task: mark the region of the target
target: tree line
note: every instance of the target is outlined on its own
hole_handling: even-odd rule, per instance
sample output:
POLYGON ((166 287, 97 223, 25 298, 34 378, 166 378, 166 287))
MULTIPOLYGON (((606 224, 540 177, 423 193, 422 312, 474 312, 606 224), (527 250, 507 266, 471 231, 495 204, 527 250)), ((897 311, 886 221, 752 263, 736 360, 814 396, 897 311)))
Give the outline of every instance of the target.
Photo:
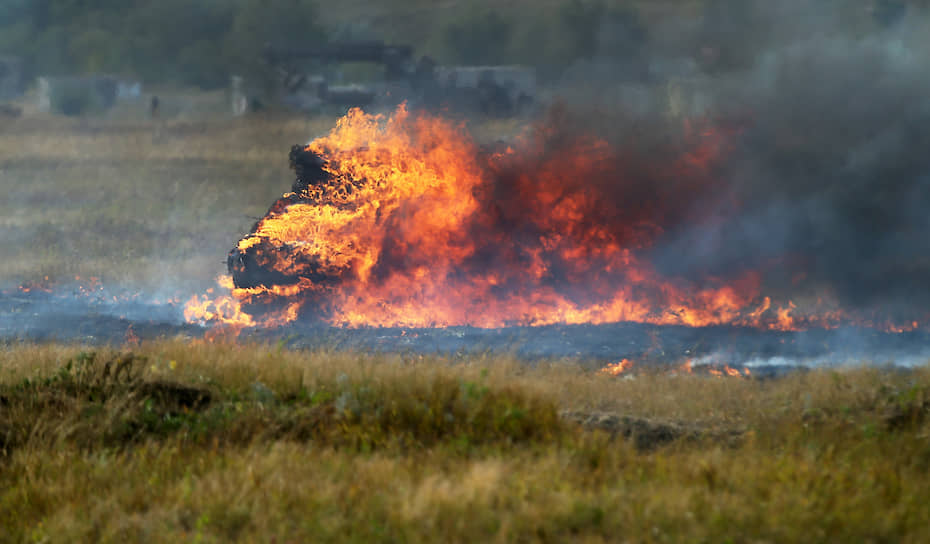
MULTIPOLYGON (((307 0, 0 0, 0 54, 10 54, 23 58, 27 78, 43 74, 58 75, 96 73, 126 74, 150 83, 189 85, 207 89, 225 86, 231 73, 252 74, 267 72, 260 55, 265 43, 286 47, 307 46, 342 37, 320 21, 317 3, 307 0)), ((543 76, 554 77, 575 59, 598 55, 603 20, 619 21, 632 37, 644 37, 645 30, 634 12, 615 10, 599 0, 568 0, 547 11, 521 16, 488 8, 468 10, 467 6, 443 21, 440 9, 431 24, 431 35, 426 43, 413 43, 419 54, 427 54, 449 64, 496 64, 516 62, 538 66, 543 76)), ((610 54, 633 54, 627 51, 610 54)))

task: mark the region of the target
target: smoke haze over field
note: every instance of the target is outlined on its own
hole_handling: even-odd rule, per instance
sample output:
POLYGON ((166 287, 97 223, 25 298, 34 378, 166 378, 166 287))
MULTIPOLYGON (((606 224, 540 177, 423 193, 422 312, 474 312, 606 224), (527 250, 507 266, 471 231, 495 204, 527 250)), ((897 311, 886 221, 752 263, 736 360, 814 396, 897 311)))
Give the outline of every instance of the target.
MULTIPOLYGON (((670 63, 669 52, 692 51, 705 70, 693 64, 680 78, 707 102, 707 113, 740 128, 714 182, 701 195, 681 194, 681 199, 694 203, 697 222, 670 225, 653 251, 662 271, 693 276, 732 274, 735 270, 763 269, 770 292, 802 297, 835 296, 842 306, 864 310, 892 310, 920 319, 930 302, 930 71, 930 32, 926 12, 911 5, 909 11, 886 2, 875 4, 876 23, 864 26, 838 3, 790 2, 718 2, 720 9, 708 9, 703 23, 677 35, 660 27, 652 31, 655 41, 642 50, 653 67, 670 63)), ((651 110, 631 131, 612 126, 615 140, 636 137, 657 138, 650 133, 668 129, 650 120, 651 110)), ((684 22, 665 22, 666 28, 685 28, 684 22)), ((599 107, 611 107, 607 98, 599 107)))
POLYGON ((697 232, 709 238, 716 267, 729 268, 747 259, 751 261, 782 254, 801 257, 809 281, 834 285, 840 298, 857 306, 903 302, 927 307, 930 282, 930 154, 926 153, 930 142, 930 79, 927 73, 926 39, 891 32, 858 40, 845 37, 815 37, 765 52, 743 83, 743 92, 736 100, 751 112, 744 136, 737 145, 727 172, 739 209, 739 219, 724 230, 697 232))

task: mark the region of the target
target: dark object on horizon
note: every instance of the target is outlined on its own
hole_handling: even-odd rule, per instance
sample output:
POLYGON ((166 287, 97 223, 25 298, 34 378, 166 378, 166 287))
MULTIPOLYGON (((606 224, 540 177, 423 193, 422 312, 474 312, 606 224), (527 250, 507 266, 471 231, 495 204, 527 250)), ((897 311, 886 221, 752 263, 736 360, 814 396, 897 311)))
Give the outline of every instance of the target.
POLYGON ((375 100, 376 96, 376 92, 369 88, 361 85, 352 85, 330 86, 324 82, 317 85, 318 93, 318 97, 325 102, 334 105, 345 107, 362 107, 367 106, 375 100))
POLYGON ((0 104, 0 117, 12 118, 16 118, 20 117, 22 113, 22 109, 18 107, 11 104, 0 104))
MULTIPOLYGON (((441 109, 503 117, 525 113, 534 101, 536 81, 535 70, 524 66, 462 66, 440 67, 431 57, 425 56, 414 62, 413 48, 406 45, 391 45, 378 41, 350 41, 309 48, 276 48, 267 44, 264 54, 266 61, 278 70, 285 92, 293 95, 308 93, 314 96, 303 101, 309 107, 328 105, 342 108, 371 106, 392 107, 404 101, 412 108, 441 109), (318 65, 329 65, 347 63, 370 63, 384 66, 383 83, 365 85, 357 84, 333 86, 319 76, 310 76, 305 65, 309 62, 318 65)), ((301 100, 284 100, 298 105, 301 100)))
POLYGON ((38 85, 38 111, 59 113, 65 115, 73 116, 105 112, 115 105, 118 96, 119 80, 113 75, 90 75, 84 76, 40 77, 37 81, 38 85))
POLYGON ((413 60, 413 48, 405 45, 387 45, 379 41, 361 41, 353 42, 330 43, 319 47, 305 48, 277 48, 266 44, 265 57, 271 64, 281 66, 293 61, 312 60, 325 63, 366 62, 385 65, 386 71, 386 79, 391 80, 406 78, 410 70, 413 60))
POLYGON ((150 102, 150 117, 154 119, 159 117, 159 109, 160 103, 159 99, 157 95, 152 95, 150 102))

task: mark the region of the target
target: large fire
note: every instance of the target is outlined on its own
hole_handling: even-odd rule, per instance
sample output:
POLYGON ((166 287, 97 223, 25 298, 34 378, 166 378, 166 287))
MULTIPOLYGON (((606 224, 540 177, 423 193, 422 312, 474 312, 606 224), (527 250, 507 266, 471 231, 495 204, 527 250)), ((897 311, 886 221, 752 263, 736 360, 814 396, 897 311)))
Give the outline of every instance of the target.
POLYGON ((596 137, 559 130, 557 116, 527 132, 522 138, 490 149, 477 145, 460 125, 439 117, 410 113, 402 107, 391 116, 371 115, 352 109, 329 134, 291 153, 299 177, 292 191, 282 197, 229 254, 229 276, 221 279, 230 295, 193 297, 184 313, 189 321, 226 323, 241 326, 272 326, 301 319, 343 326, 389 326, 422 327, 465 325, 481 327, 622 322, 626 321, 693 326, 729 324, 783 330, 837 326, 852 318, 822 297, 805 305, 766 296, 763 271, 740 272, 731 277, 674 278, 659 273, 644 255, 668 226, 693 220, 694 199, 715 182, 713 172, 737 132, 690 127, 671 160, 646 165, 596 137))

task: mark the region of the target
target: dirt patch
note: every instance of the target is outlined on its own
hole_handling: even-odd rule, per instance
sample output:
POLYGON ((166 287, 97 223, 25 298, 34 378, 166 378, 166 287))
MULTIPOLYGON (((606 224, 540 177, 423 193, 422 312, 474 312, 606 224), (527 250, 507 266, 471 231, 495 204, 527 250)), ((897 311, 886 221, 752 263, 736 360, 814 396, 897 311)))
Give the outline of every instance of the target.
POLYGON ((565 420, 579 425, 584 429, 592 431, 597 430, 603 431, 614 437, 619 436, 632 441, 637 450, 650 451, 679 440, 694 440, 709 439, 734 446, 745 432, 740 429, 711 429, 694 424, 687 424, 676 422, 661 421, 612 413, 563 411, 559 415, 565 420))
POLYGON ((151 399, 164 409, 173 410, 200 410, 208 406, 212 400, 211 392, 207 390, 164 381, 142 382, 135 388, 135 392, 142 397, 151 399))

